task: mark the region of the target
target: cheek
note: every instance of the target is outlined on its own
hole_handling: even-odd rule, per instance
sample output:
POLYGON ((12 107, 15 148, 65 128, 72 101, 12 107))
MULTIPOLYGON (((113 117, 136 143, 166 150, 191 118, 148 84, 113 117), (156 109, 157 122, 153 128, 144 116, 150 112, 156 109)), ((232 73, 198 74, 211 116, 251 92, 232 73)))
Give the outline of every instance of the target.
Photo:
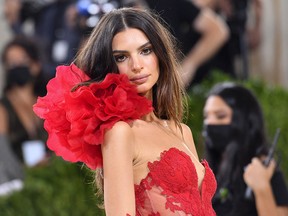
POLYGON ((117 65, 119 73, 120 74, 128 74, 128 67, 124 64, 119 64, 121 65, 117 65))
POLYGON ((151 58, 147 59, 148 60, 147 64, 156 69, 159 71, 159 63, 158 59, 155 54, 151 55, 151 58))
POLYGON ((145 62, 145 66, 146 64, 148 69, 149 67, 149 71, 153 73, 153 76, 157 79, 159 78, 160 74, 160 72, 158 60, 156 56, 153 57, 146 60, 148 61, 145 62))

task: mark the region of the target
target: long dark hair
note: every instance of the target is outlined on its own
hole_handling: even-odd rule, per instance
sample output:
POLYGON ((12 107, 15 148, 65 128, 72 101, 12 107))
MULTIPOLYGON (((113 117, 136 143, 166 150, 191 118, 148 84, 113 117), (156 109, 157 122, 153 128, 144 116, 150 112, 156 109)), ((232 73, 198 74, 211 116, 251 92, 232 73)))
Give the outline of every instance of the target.
MULTIPOLYGON (((157 117, 174 121, 177 126, 181 129, 181 122, 183 114, 183 97, 184 91, 181 82, 177 57, 175 40, 170 33, 164 26, 160 18, 147 10, 134 8, 120 8, 112 11, 106 14, 102 17, 86 42, 77 55, 74 62, 81 69, 92 79, 88 82, 95 82, 103 80, 108 73, 118 73, 118 69, 112 51, 112 40, 116 34, 123 31, 128 28, 134 28, 143 32, 149 40, 158 59, 160 72, 159 78, 156 85, 152 88, 154 113, 157 117)), ((100 192, 102 191, 103 182, 101 176, 101 169, 96 170, 96 183, 100 192)))
POLYGON ((103 80, 107 73, 118 73, 118 71, 116 63, 112 53, 112 40, 116 34, 128 28, 135 28, 141 30, 147 37, 151 43, 154 51, 159 61, 160 75, 156 85, 153 88, 153 106, 157 117, 167 119, 173 119, 180 127, 180 121, 182 120, 183 110, 182 99, 183 89, 180 80, 180 76, 178 71, 179 67, 175 50, 175 40, 166 28, 161 23, 161 19, 157 16, 144 9, 130 8, 122 8, 120 9, 116 9, 111 12, 104 15, 92 32, 86 43, 79 52, 75 61, 78 67, 82 69, 91 79, 93 81, 99 81, 103 80))
POLYGON ((233 141, 229 143, 224 152, 221 153, 209 148, 205 148, 205 153, 208 161, 216 176, 218 184, 218 189, 223 188, 228 188, 233 191, 234 203, 238 199, 242 199, 246 188, 243 177, 244 170, 245 166, 251 162, 252 157, 265 153, 267 146, 264 121, 262 110, 254 94, 245 87, 234 83, 226 82, 215 85, 209 92, 208 97, 213 96, 219 96, 233 111, 231 126, 235 136, 233 141))

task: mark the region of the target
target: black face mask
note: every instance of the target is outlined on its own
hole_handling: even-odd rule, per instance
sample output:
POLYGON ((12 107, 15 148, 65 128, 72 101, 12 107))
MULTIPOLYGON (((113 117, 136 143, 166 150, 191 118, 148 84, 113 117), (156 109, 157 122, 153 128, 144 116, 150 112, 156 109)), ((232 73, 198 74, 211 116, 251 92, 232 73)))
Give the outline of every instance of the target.
POLYGON ((228 125, 205 125, 204 129, 202 134, 205 139, 205 143, 207 148, 215 150, 219 152, 223 152, 227 146, 233 139, 233 130, 230 124, 226 124, 228 125))
POLYGON ((28 67, 26 66, 18 66, 13 68, 12 68, 7 71, 6 82, 7 87, 12 87, 13 85, 22 86, 23 86, 29 82, 30 82, 33 80, 33 76, 32 76, 30 71, 28 67))

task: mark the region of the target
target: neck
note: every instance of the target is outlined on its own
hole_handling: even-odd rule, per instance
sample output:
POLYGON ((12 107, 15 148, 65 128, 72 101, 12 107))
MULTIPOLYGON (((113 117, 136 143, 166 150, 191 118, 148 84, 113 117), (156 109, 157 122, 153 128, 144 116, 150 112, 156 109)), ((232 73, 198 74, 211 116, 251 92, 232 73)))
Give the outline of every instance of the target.
POLYGON ((139 95, 141 95, 141 96, 145 97, 150 100, 153 101, 153 92, 152 94, 153 90, 151 90, 147 92, 139 95))
POLYGON ((153 113, 155 112, 152 112, 142 117, 142 120, 146 121, 146 122, 159 121, 159 118, 153 113))

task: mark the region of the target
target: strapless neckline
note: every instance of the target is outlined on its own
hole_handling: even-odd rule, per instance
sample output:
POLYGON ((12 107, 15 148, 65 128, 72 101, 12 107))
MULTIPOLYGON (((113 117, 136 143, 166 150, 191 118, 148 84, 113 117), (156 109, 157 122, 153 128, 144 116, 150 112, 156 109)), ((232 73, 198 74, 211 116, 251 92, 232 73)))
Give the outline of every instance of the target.
POLYGON ((152 162, 148 162, 148 167, 149 171, 146 177, 141 180, 139 184, 135 184, 135 188, 136 204, 138 215, 184 215, 192 215, 205 216, 216 215, 212 207, 211 201, 216 189, 216 181, 213 173, 206 160, 202 160, 201 163, 204 167, 205 171, 204 177, 201 184, 201 188, 198 187, 198 177, 194 163, 188 154, 174 147, 162 152, 159 159, 152 162))
MULTIPOLYGON (((193 172, 195 172, 195 175, 197 179, 197 187, 200 192, 203 187, 199 188, 198 181, 199 177, 197 173, 195 165, 189 155, 183 151, 176 148, 177 147, 172 147, 168 149, 161 152, 159 159, 155 160, 151 162, 148 162, 149 171, 146 175, 140 182, 139 184, 135 184, 135 187, 139 187, 146 178, 146 181, 149 176, 149 173, 154 170, 151 170, 151 168, 154 169, 152 168, 162 160, 165 160, 165 157, 173 151, 173 152, 180 153, 181 155, 186 157, 189 162, 190 159, 191 163, 193 172)), ((205 179, 206 171, 207 168, 210 168, 206 160, 201 160, 201 162, 199 162, 203 165, 205 172, 204 177, 202 181, 203 181, 205 179)), ((200 186, 201 185, 202 185, 202 182, 201 182, 200 186)))

